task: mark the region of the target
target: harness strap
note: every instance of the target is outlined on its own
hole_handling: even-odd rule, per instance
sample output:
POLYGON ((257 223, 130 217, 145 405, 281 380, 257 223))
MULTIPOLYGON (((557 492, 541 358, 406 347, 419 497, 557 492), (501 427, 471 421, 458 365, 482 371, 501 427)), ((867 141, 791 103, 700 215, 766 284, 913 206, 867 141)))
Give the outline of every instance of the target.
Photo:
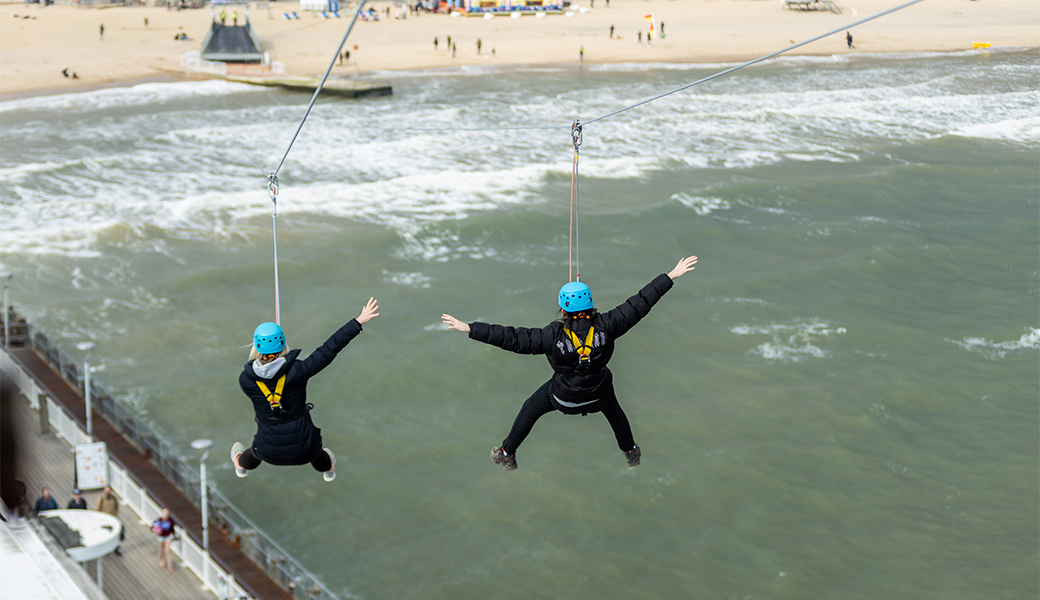
POLYGON ((580 357, 578 362, 582 363, 589 362, 594 336, 594 326, 590 328, 583 344, 576 334, 568 329, 564 328, 565 333, 573 344, 580 357))
POLYGON ((271 391, 263 382, 259 381, 256 382, 259 388, 269 403, 272 410, 280 410, 281 406, 280 402, 283 392, 286 376, 285 374, 276 381, 275 391, 272 393, 271 391))

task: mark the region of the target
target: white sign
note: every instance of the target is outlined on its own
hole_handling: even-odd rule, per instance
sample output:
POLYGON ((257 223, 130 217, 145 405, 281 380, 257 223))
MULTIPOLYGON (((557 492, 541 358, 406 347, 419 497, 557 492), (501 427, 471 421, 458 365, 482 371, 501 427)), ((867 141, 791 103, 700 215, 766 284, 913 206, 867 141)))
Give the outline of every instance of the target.
POLYGON ((101 488, 108 484, 107 477, 107 449, 104 442, 81 444, 75 446, 76 479, 78 489, 94 489, 101 488))

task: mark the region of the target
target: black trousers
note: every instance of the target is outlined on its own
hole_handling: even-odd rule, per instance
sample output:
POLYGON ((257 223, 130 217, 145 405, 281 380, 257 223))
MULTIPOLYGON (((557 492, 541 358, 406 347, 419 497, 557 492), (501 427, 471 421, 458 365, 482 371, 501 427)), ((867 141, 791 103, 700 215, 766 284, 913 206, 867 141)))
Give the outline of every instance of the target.
MULTIPOLYGON (((516 418, 509 434, 503 442, 502 447, 506 454, 513 455, 532 429, 536 421, 542 416, 559 408, 555 406, 550 397, 550 382, 546 382, 527 399, 516 418)), ((578 408, 566 409, 564 414, 582 414, 600 412, 605 416, 613 431, 619 447, 623 451, 631 450, 635 445, 629 422, 612 389, 609 393, 595 402, 578 408)))
MULTIPOLYGON (((249 446, 239 457, 239 464, 243 469, 250 470, 256 469, 263 462, 256 452, 255 446, 249 446)), ((323 450, 310 461, 311 466, 316 470, 320 472, 326 472, 332 469, 332 463, 328 454, 323 450)))

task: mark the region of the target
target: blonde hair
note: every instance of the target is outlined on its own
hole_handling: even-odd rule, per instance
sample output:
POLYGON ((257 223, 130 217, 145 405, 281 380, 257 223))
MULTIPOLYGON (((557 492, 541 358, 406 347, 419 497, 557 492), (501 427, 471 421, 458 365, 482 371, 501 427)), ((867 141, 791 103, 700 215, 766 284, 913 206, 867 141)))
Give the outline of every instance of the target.
MULTIPOLYGON (((261 354, 257 351, 255 345, 250 345, 250 349, 249 358, 250 361, 258 360, 261 358, 261 354)), ((276 354, 275 359, 286 356, 290 352, 287 345, 282 351, 276 354)))

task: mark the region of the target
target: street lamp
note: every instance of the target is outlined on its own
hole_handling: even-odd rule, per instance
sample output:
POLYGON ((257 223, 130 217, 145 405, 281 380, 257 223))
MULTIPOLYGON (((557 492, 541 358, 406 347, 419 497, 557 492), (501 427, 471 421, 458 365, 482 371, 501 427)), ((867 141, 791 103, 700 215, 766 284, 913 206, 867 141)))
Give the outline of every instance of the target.
POLYGON ((198 439, 191 442, 191 446, 198 450, 205 450, 200 460, 201 495, 203 536, 203 549, 208 554, 208 497, 207 474, 205 461, 214 442, 208 439, 198 439))
POLYGON ((13 276, 12 272, 4 271, 0 273, 0 279, 2 279, 3 295, 3 312, 4 334, 4 348, 9 350, 10 348, 9 322, 10 314, 8 308, 8 297, 7 293, 9 281, 13 276))
POLYGON ((86 407, 86 425, 88 438, 93 439, 92 434, 92 400, 90 376, 91 370, 89 362, 91 352, 94 347, 94 342, 82 342, 76 345, 79 350, 87 352, 84 362, 84 395, 86 407))

